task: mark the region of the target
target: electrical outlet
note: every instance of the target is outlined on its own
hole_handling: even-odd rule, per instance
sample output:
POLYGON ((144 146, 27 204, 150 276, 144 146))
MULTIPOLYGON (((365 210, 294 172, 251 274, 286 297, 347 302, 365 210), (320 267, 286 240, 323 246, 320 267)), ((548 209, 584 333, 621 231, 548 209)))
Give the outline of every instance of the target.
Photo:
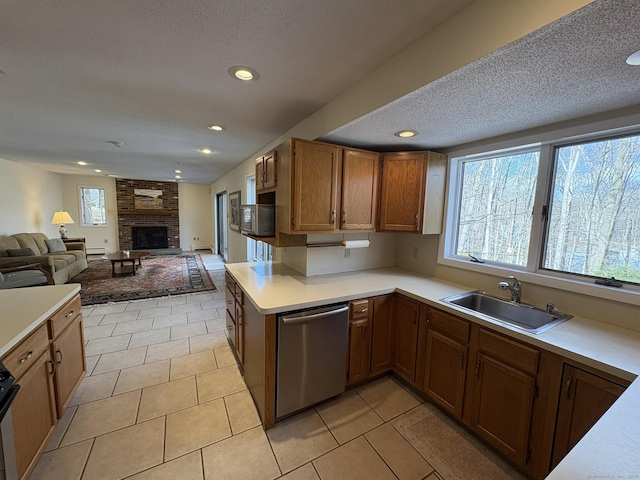
POLYGON ((350 258, 350 249, 345 249, 344 252, 344 258, 350 258))
POLYGON ((418 257, 418 247, 413 247, 412 256, 415 259, 419 258, 418 257))
POLYGON ((104 243, 107 244, 108 243, 108 239, 104 239, 104 243))

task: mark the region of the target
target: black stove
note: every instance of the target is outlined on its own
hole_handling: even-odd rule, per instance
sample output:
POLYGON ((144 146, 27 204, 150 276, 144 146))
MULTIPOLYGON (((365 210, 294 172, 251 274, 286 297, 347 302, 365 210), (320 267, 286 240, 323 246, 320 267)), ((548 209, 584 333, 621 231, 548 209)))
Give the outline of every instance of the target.
POLYGON ((0 422, 2 421, 17 393, 20 387, 15 383, 15 379, 5 367, 1 360, 0 363, 0 422))

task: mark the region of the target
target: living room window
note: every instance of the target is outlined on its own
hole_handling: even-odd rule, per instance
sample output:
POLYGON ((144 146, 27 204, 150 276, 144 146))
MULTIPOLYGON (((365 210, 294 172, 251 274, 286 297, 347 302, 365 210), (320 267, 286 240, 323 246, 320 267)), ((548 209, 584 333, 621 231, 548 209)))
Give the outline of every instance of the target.
POLYGON ((640 132, 629 134, 628 129, 606 134, 594 134, 543 143, 533 146, 455 157, 451 161, 446 226, 439 259, 439 263, 501 276, 515 274, 526 281, 611 298, 632 294, 627 301, 640 304, 640 206, 640 132), (617 287, 603 290, 593 284, 617 287))
POLYGON ((100 187, 79 187, 81 218, 81 226, 85 227, 88 226, 107 226, 106 206, 105 193, 105 189, 100 187))

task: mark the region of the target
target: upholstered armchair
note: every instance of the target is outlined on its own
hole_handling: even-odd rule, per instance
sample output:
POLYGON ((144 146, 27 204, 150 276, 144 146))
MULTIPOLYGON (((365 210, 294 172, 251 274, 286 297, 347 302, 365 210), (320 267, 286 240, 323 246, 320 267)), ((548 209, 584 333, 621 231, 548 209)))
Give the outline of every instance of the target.
POLYGON ((14 264, 3 265, 0 269, 0 289, 4 289, 54 284, 51 275, 38 264, 21 262, 17 262, 14 264))

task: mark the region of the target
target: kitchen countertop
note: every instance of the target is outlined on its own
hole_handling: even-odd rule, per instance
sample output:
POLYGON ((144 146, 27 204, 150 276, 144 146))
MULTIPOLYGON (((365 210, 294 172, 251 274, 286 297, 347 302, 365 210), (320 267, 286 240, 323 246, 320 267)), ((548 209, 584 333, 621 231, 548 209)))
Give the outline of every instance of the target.
POLYGON ((611 478, 640 478, 640 380, 635 380, 640 373, 640 333, 583 317, 577 316, 540 334, 532 334, 515 329, 450 304, 442 302, 441 298, 477 289, 473 287, 451 283, 396 267, 308 277, 303 276, 282 264, 269 262, 227 264, 226 269, 239 284, 260 313, 272 314, 396 292, 465 318, 476 323, 633 382, 618 400, 551 473, 547 478, 553 480, 611 478))
POLYGON ((0 290, 0 358, 7 353, 30 333, 79 292, 80 284, 65 284, 0 290))

